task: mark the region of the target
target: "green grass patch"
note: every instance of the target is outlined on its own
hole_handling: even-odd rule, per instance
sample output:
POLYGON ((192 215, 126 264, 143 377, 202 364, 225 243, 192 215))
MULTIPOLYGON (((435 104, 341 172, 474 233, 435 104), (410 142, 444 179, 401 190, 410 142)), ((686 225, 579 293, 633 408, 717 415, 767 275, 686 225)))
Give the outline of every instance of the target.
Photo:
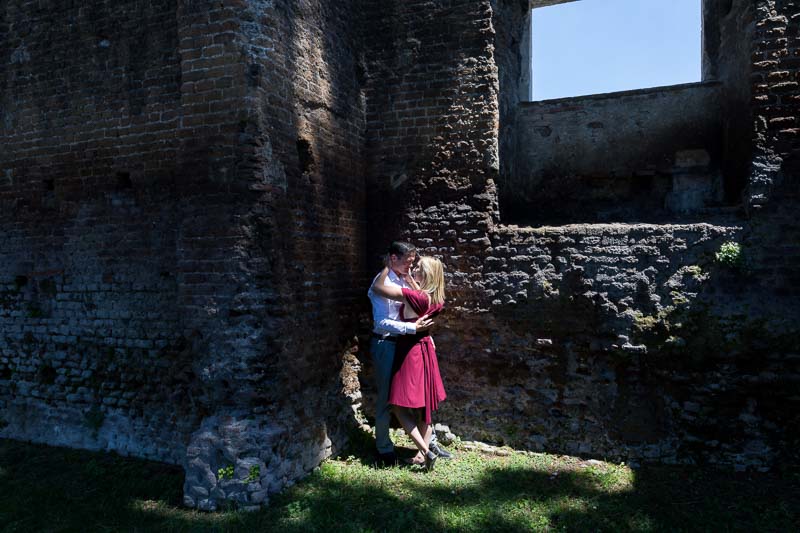
POLYGON ((412 531, 788 531, 796 528, 800 506, 798 473, 766 474, 736 473, 704 467, 646 467, 634 470, 622 465, 565 456, 513 452, 506 456, 492 456, 457 448, 455 461, 439 461, 431 474, 409 467, 375 468, 368 449, 350 450, 341 457, 326 461, 306 479, 272 499, 270 507, 253 514, 234 510, 208 514, 181 508, 183 472, 176 467, 108 454, 64 449, 0 440, 0 532, 59 531, 341 531, 349 532, 412 531))

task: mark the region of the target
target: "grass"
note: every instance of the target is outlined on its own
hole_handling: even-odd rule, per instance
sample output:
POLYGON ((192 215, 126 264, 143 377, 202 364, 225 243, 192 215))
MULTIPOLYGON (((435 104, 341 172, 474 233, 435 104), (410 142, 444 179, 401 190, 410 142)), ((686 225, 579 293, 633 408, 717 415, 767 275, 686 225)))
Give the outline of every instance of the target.
POLYGON ((326 461, 306 479, 273 499, 269 508, 253 513, 235 511, 204 513, 181 508, 182 470, 176 467, 107 454, 57 448, 0 440, 0 532, 58 531, 410 531, 793 531, 800 520, 800 477, 797 473, 767 474, 736 473, 704 467, 645 467, 633 470, 624 465, 553 455, 512 452, 505 456, 487 455, 457 447, 455 461, 439 461, 433 474, 402 467, 378 469, 370 462, 369 443, 361 439, 345 456, 326 461))

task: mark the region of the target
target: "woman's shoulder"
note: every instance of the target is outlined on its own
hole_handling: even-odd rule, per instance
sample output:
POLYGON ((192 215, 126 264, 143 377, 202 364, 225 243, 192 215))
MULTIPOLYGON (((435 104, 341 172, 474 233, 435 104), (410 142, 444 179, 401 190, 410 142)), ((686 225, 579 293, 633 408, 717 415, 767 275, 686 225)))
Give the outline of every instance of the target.
POLYGON ((416 298, 422 298, 429 301, 429 295, 425 291, 416 289, 408 288, 404 287, 402 290, 404 296, 410 296, 416 298))
POLYGON ((422 314, 428 309, 430 301, 429 296, 425 291, 407 288, 403 288, 402 291, 405 298, 417 314, 422 314))

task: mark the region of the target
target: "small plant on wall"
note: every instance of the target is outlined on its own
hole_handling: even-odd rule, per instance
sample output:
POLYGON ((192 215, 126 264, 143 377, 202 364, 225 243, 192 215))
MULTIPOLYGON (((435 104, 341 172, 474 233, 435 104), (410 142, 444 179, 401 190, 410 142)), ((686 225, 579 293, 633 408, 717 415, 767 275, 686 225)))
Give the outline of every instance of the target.
POLYGON ((735 270, 744 271, 746 266, 741 244, 734 241, 728 241, 723 243, 715 254, 715 258, 718 263, 724 266, 735 270))
POLYGON ((234 475, 234 466, 229 464, 228 466, 219 468, 217 473, 219 480, 229 479, 233 479, 234 475))
POLYGON ((260 474, 260 468, 257 464, 250 467, 248 477, 244 480, 248 483, 252 483, 258 481, 260 474))

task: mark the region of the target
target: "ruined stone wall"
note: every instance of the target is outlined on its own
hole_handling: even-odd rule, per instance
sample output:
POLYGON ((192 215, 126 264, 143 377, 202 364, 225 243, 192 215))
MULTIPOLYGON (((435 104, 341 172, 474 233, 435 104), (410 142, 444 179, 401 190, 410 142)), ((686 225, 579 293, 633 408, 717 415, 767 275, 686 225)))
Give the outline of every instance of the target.
POLYGON ((797 14, 800 7, 796 2, 757 2, 756 33, 754 38, 752 75, 753 91, 754 141, 755 149, 748 192, 750 205, 754 213, 752 239, 761 246, 756 247, 761 286, 780 302, 789 305, 796 299, 800 254, 797 244, 800 235, 795 221, 800 189, 798 181, 800 145, 797 134, 797 111, 800 100, 800 86, 798 82, 798 40, 800 25, 797 14))
POLYGON ((748 171, 751 144, 749 107, 750 93, 750 36, 753 29, 753 4, 746 0, 703 0, 703 86, 641 89, 634 92, 641 97, 632 99, 633 91, 569 98, 554 104, 559 112, 571 107, 574 112, 557 115, 548 113, 549 103, 527 103, 530 86, 530 9, 564 2, 546 0, 542 2, 493 2, 496 33, 494 54, 499 74, 500 127, 499 138, 501 167, 498 199, 506 221, 523 224, 549 224, 616 221, 679 221, 684 214, 720 207, 739 206, 748 171), (709 153, 709 162, 688 171, 673 149, 675 144, 709 153), (546 209, 556 199, 560 199, 558 210, 546 209), (539 203, 536 211, 529 208, 530 203, 539 203), (713 96, 709 95, 711 83, 716 87, 713 96), (549 129, 554 135, 544 137, 549 129), (560 142, 568 143, 563 151, 560 142))
POLYGON ((430 238, 417 244, 462 248, 472 238, 462 230, 477 232, 476 227, 486 228, 496 215, 496 200, 492 192, 497 171, 497 94, 496 69, 492 63, 490 41, 493 33, 489 2, 390 2, 380 6, 364 5, 366 42, 370 43, 367 58, 368 137, 367 142, 370 217, 372 257, 376 255, 399 229, 416 238, 430 238), (438 233, 432 234, 422 229, 418 223, 431 217, 442 222, 438 233), (417 209, 447 207, 446 211, 416 218, 417 209))
MULTIPOLYGON (((646 458, 673 461, 681 436, 682 399, 669 397, 687 376, 671 376, 668 356, 655 352, 647 334, 664 318, 687 313, 714 266, 708 254, 722 240, 733 237, 738 229, 705 225, 668 226, 609 224, 535 228, 500 228, 494 232, 479 284, 486 293, 488 312, 451 317, 436 338, 442 352, 450 395, 440 414, 456 432, 465 430, 470 437, 536 449, 609 457, 646 458), (671 377, 679 385, 670 389, 671 377)), ((674 326, 665 345, 680 344, 679 333, 674 326)))
MULTIPOLYGON (((369 357, 350 341, 367 309, 365 290, 385 243, 400 234, 445 261, 448 279, 448 308, 435 333, 448 396, 438 416, 458 434, 541 450, 681 462, 704 460, 764 469, 797 447, 796 351, 798 277, 796 91, 797 2, 761 0, 750 13, 736 0, 725 28, 755 29, 753 43, 735 41, 737 51, 753 47, 753 103, 755 154, 746 185, 751 218, 714 219, 686 225, 594 224, 531 228, 510 225, 497 206, 501 156, 517 157, 501 149, 517 122, 501 120, 518 101, 505 96, 501 62, 512 58, 506 14, 531 7, 519 2, 458 0, 366 2, 235 0, 191 2, 6 2, 0 16, 0 134, 0 436, 122 452, 184 464, 186 504, 208 510, 229 499, 246 506, 262 504, 339 448, 357 395, 355 371, 369 357), (722 242, 732 239, 743 243, 744 262, 730 269, 714 260, 722 242)), ((749 79, 733 63, 718 69, 728 79, 749 79)), ((725 138, 722 159, 732 146, 744 146, 725 138)))
POLYGON ((512 198, 503 207, 503 220, 529 224, 610 221, 674 221, 682 215, 722 204, 724 194, 720 171, 722 152, 721 87, 719 83, 705 83, 545 101, 522 103, 518 105, 514 137, 516 141, 514 173, 503 180, 503 189, 513 191, 512 198))
POLYGON ((721 174, 724 179, 725 200, 728 205, 737 205, 743 202, 744 192, 750 177, 750 166, 753 148, 751 101, 752 97, 752 51, 754 30, 755 4, 749 0, 704 0, 703 5, 705 11, 704 16, 719 21, 714 25, 705 24, 703 31, 704 46, 714 49, 710 58, 704 57, 703 68, 710 67, 711 72, 704 72, 704 80, 717 80, 722 83, 723 93, 721 97, 722 153, 726 155, 721 159, 721 174))
POLYGON ((784 181, 794 182, 798 171, 798 116, 797 111, 800 89, 798 77, 798 38, 797 3, 789 1, 758 1, 756 5, 756 31, 753 46, 752 80, 753 86, 753 112, 755 124, 755 153, 753 171, 749 182, 748 199, 751 206, 760 206, 769 201, 772 191, 784 181))
MULTIPOLYGON (((780 229, 787 240, 795 235, 781 220, 797 208, 791 195, 767 217, 750 220, 732 217, 688 225, 603 224, 532 228, 504 225, 505 211, 495 212, 497 160, 491 152, 500 148, 512 161, 500 161, 505 171, 520 168, 514 154, 503 150, 503 135, 516 136, 518 121, 503 122, 502 106, 514 102, 503 94, 503 72, 494 67, 501 39, 509 41, 504 25, 517 2, 470 3, 471 21, 465 16, 466 2, 434 2, 415 19, 399 3, 386 6, 394 28, 375 25, 367 55, 369 68, 368 103, 370 122, 379 131, 390 131, 370 151, 369 179, 392 201, 373 204, 372 220, 397 221, 396 229, 427 252, 443 258, 448 274, 448 308, 435 335, 448 397, 438 417, 459 435, 537 449, 641 460, 721 462, 743 468, 766 468, 791 451, 797 414, 791 389, 798 372, 792 342, 797 306, 787 299, 763 301, 764 289, 774 282, 791 295, 797 282, 788 273, 797 264, 792 254, 773 270, 764 252, 766 228, 780 229), (392 104, 399 103, 403 113, 445 104, 441 95, 448 95, 449 108, 463 110, 458 119, 437 121, 437 135, 413 154, 402 157, 415 132, 390 128, 401 120, 392 104), (461 74, 458 82, 446 76, 441 93, 409 91, 403 82, 422 72, 461 74), (749 265, 742 269, 724 267, 714 258, 723 241, 741 241, 749 265), (499 143, 485 142, 484 132, 497 136, 500 118, 499 143), (438 21, 440 32, 428 30, 427 17, 438 21), (456 90, 464 81, 483 90, 456 90), (427 52, 439 48, 451 50, 446 56, 427 52), (464 77, 463 64, 476 66, 464 77), (410 55, 417 61, 409 65, 401 59, 410 55), (379 72, 392 73, 385 84, 379 72)), ((747 26, 746 5, 737 2, 736 24, 747 26)), ((371 241, 381 241, 390 231, 373 223, 371 241)), ((541 208, 534 199, 528 209, 541 208)), ((500 194, 517 195, 513 188, 500 194)))
POLYGON ((231 332, 233 323, 242 327, 241 346, 220 354, 219 369, 235 374, 243 401, 224 404, 204 421, 193 435, 187 451, 186 505, 212 510, 221 500, 233 500, 245 505, 261 505, 274 493, 303 476, 341 446, 353 417, 343 388, 355 398, 358 390, 347 386, 354 328, 368 301, 352 287, 365 287, 365 189, 361 158, 365 111, 359 79, 357 25, 351 20, 356 10, 347 2, 268 2, 255 0, 241 3, 239 12, 245 110, 238 141, 243 151, 241 163, 250 195, 241 201, 241 224, 248 238, 240 244, 251 278, 247 285, 239 284, 234 317, 224 331, 231 332), (219 468, 234 467, 235 473, 230 479, 217 475, 219 468), (232 354, 244 355, 232 369, 232 354))
POLYGON ((56 444, 105 449, 183 464, 186 468, 186 504, 212 510, 223 499, 254 506, 307 472, 341 444, 351 412, 343 396, 342 356, 348 357, 354 317, 365 310, 366 300, 348 288, 364 285, 365 190, 360 159, 365 117, 352 6, 338 2, 98 2, 87 3, 11 2, 3 6, 0 109, 3 114, 0 193, 2 203, 0 383, 1 435, 56 444), (229 466, 237 473, 229 479, 218 473, 229 466))
POLYGON ((189 409, 179 312, 177 272, 177 206, 173 195, 181 104, 178 20, 175 2, 96 3, 84 9, 66 2, 11 2, 3 3, 1 55, 0 192, 0 281, 3 289, 0 316, 0 398, 3 435, 65 445, 111 449, 164 460, 178 461, 186 428, 195 420, 189 409))

